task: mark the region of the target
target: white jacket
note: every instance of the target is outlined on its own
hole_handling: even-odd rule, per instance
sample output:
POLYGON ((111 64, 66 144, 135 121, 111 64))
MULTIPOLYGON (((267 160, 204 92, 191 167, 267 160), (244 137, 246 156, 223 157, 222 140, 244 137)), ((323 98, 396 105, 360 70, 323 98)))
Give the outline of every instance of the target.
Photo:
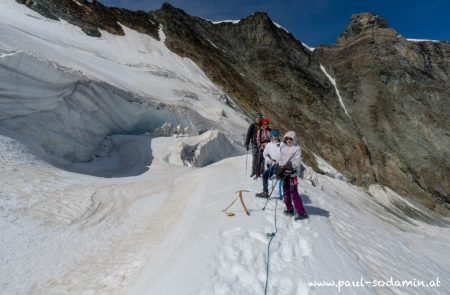
POLYGON ((266 164, 270 164, 272 165, 276 163, 279 163, 281 158, 281 154, 280 150, 281 142, 278 141, 274 142, 271 141, 266 145, 263 153, 264 159, 266 164))
POLYGON ((286 145, 288 144, 283 143, 280 148, 281 154, 280 166, 284 166, 285 165, 289 162, 291 162, 293 167, 296 171, 296 173, 291 175, 294 176, 299 176, 301 163, 301 149, 299 145, 297 145, 296 140, 296 133, 293 131, 288 131, 283 138, 283 142, 285 137, 289 137, 293 138, 293 145, 291 146, 286 145))

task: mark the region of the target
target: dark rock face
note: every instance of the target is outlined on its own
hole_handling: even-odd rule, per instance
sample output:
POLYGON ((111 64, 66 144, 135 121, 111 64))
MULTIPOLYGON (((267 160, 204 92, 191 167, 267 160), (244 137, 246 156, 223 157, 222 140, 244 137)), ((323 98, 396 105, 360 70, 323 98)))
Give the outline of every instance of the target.
POLYGON ((270 118, 272 125, 284 130, 292 129, 296 131, 304 149, 304 161, 317 169, 312 152, 321 156, 357 185, 368 185, 376 182, 390 187, 402 195, 413 198, 433 210, 448 216, 450 197, 450 86, 450 43, 409 42, 392 30, 382 18, 368 13, 354 15, 346 30, 339 37, 336 45, 318 48, 312 53, 290 34, 274 25, 267 14, 258 12, 236 23, 227 22, 215 24, 190 15, 166 3, 160 10, 147 13, 105 7, 99 3, 84 3, 82 8, 71 0, 18 0, 49 17, 59 17, 81 27, 86 33, 96 36, 99 28, 115 34, 124 34, 117 22, 157 38, 158 25, 162 24, 166 37, 166 45, 177 54, 190 58, 202 68, 211 80, 218 85, 248 113, 262 111, 265 117, 270 118), (320 64, 334 77, 350 117, 346 115, 340 103, 333 85, 321 69, 320 64))
POLYGON ((413 197, 429 208, 446 214, 450 199, 449 195, 450 189, 449 177, 450 165, 450 80, 450 44, 446 42, 411 42, 398 35, 395 31, 387 27, 386 22, 376 16, 368 14, 352 15, 352 21, 345 32, 338 38, 337 45, 319 48, 313 54, 335 76, 349 112, 364 137, 373 160, 372 164, 379 183, 389 186, 402 195, 413 197))
POLYGON ((347 27, 345 31, 339 37, 337 42, 342 43, 348 42, 354 40, 358 38, 365 33, 369 33, 377 29, 388 29, 387 22, 382 18, 378 16, 374 15, 370 13, 360 13, 362 14, 353 15, 350 23, 347 27))
POLYGON ((96 1, 89 2, 85 0, 15 0, 18 2, 24 4, 46 17, 56 20, 60 18, 65 20, 72 24, 78 26, 88 35, 94 37, 101 37, 100 29, 104 30, 113 34, 124 35, 123 30, 119 23, 143 33, 149 34, 158 40, 158 25, 156 21, 152 20, 148 14, 142 11, 132 11, 124 9, 114 8, 109 8, 96 1))

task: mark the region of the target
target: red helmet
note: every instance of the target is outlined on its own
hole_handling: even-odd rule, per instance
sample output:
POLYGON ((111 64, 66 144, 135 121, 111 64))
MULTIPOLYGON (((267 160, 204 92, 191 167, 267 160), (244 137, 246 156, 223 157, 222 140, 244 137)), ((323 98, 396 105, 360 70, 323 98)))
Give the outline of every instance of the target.
POLYGON ((268 125, 269 124, 269 120, 267 119, 263 119, 261 122, 262 125, 268 125))

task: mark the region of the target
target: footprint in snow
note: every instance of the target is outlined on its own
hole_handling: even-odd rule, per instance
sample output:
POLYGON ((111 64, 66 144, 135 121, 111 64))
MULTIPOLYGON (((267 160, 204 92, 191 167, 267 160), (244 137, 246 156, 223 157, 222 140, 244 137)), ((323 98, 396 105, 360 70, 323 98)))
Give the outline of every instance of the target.
POLYGON ((310 256, 311 256, 312 252, 312 246, 310 241, 306 238, 301 238, 299 242, 299 244, 301 251, 301 255, 305 257, 310 256))
POLYGON ((292 257, 294 257, 295 253, 294 248, 286 245, 285 244, 282 248, 281 246, 281 251, 279 252, 281 257, 281 260, 284 262, 289 263, 292 261, 292 257))
POLYGON ((228 237, 232 236, 241 231, 241 228, 239 227, 238 227, 228 230, 222 232, 222 236, 224 237, 228 237))
POLYGON ((297 220, 292 219, 292 227, 293 229, 297 229, 302 228, 300 229, 310 230, 310 229, 309 225, 310 221, 309 219, 296 221, 297 220))
POLYGON ((266 244, 268 240, 266 235, 264 235, 260 233, 254 232, 250 232, 249 235, 251 238, 256 240, 262 243, 266 244))

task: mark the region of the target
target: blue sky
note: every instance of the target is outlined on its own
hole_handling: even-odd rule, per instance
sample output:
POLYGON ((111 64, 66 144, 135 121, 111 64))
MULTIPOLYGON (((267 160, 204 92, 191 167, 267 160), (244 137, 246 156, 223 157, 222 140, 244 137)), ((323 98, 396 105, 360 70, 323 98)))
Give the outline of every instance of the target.
POLYGON ((349 22, 352 14, 363 12, 370 12, 380 15, 387 21, 389 25, 406 38, 445 40, 450 40, 450 1, 444 0, 340 0, 246 0, 218 0, 214 1, 196 0, 171 0, 167 1, 151 0, 98 0, 108 6, 124 7, 133 10, 142 10, 146 11, 159 9, 164 1, 182 9, 191 15, 197 16, 215 21, 219 20, 240 19, 245 17, 256 11, 265 11, 276 22, 288 30, 298 39, 313 47, 323 44, 333 44, 338 36, 342 33, 349 22))

